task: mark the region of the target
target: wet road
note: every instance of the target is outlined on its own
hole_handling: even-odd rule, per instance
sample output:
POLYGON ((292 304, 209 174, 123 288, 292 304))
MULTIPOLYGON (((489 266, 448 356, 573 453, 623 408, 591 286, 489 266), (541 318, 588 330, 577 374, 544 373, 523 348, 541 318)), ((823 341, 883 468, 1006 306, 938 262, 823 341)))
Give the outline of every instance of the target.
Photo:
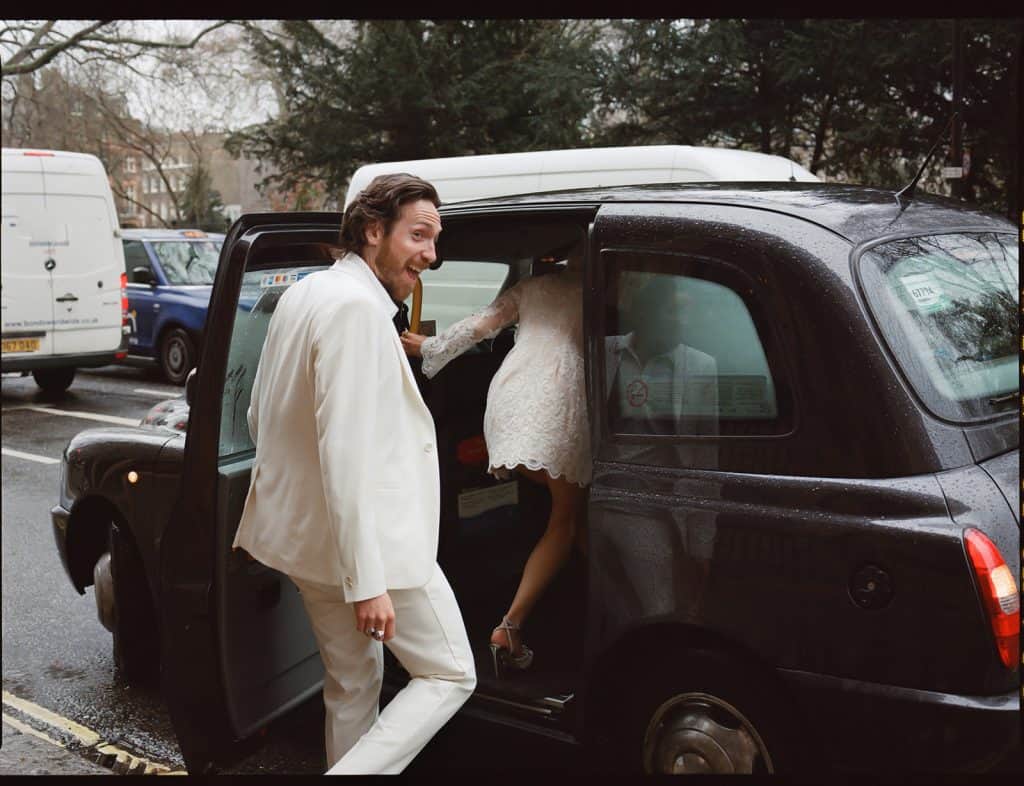
MULTIPOLYGON (((81 597, 71 585, 56 552, 49 511, 56 502, 60 455, 72 435, 103 423, 64 413, 83 413, 138 422, 153 405, 164 399, 182 396, 183 389, 163 383, 154 369, 108 367, 79 373, 68 392, 61 399, 46 399, 30 376, 5 375, 2 380, 2 680, 4 693, 26 700, 96 732, 105 740, 149 761, 176 769, 184 768, 167 711, 158 688, 132 684, 115 668, 110 633, 98 622, 92 586, 81 597)), ((510 728, 479 729, 472 721, 455 718, 407 770, 409 774, 480 768, 562 770, 570 761, 553 743, 533 740, 510 728)), ((247 744, 239 760, 222 770, 226 774, 316 774, 324 772, 322 699, 317 695, 269 726, 264 734, 247 744)))
POLYGON ((76 721, 155 760, 176 766, 181 765, 166 711, 155 690, 129 685, 114 672, 110 635, 98 621, 91 587, 81 596, 72 588, 56 552, 49 510, 56 503, 59 465, 10 454, 13 450, 40 459, 58 459, 67 441, 78 431, 102 424, 76 417, 46 413, 46 409, 83 412, 138 420, 162 397, 175 397, 181 391, 158 380, 153 373, 142 369, 120 368, 91 372, 80 371, 68 393, 60 400, 47 400, 30 377, 4 376, 2 383, 2 458, 3 508, 2 533, 3 689, 76 721))

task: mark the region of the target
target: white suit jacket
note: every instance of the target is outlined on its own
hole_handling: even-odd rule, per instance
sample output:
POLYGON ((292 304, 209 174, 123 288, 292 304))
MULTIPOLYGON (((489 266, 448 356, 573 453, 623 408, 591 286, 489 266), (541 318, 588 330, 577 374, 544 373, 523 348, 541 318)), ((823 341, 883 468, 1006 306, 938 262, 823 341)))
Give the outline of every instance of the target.
POLYGON ((436 562, 440 502, 439 473, 434 422, 422 398, 391 319, 397 309, 362 257, 349 253, 329 269, 310 274, 285 291, 272 315, 253 386, 247 423, 257 450, 248 494, 234 543, 268 566, 301 579, 340 586, 348 603, 380 595, 387 590, 422 586, 429 580, 436 562))

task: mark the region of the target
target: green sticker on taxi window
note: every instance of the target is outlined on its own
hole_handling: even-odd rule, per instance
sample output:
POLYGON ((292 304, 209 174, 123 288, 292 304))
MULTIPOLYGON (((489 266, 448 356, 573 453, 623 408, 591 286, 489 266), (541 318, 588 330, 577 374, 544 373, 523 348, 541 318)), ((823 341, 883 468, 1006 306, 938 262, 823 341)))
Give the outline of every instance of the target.
POLYGON ((903 276, 900 281, 912 300, 917 310, 921 313, 931 313, 945 309, 949 304, 949 300, 945 295, 939 281, 931 273, 920 273, 903 276))

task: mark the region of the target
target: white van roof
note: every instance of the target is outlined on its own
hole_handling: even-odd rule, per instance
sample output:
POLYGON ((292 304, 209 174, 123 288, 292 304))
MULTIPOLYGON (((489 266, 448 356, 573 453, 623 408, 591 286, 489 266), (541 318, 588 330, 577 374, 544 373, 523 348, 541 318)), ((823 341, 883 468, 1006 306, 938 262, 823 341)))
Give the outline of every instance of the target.
POLYGON ((371 164, 360 167, 353 175, 346 196, 345 205, 377 175, 398 172, 408 172, 430 181, 437 189, 443 203, 488 197, 576 188, 652 183, 727 181, 738 182, 761 181, 820 181, 814 174, 787 158, 743 150, 677 145, 645 146, 572 149, 412 160, 371 164))
POLYGON ((48 172, 57 172, 75 174, 106 174, 102 163, 98 157, 91 154, 61 150, 8 148, 4 147, 2 151, 2 169, 6 172, 40 172, 40 162, 48 172))

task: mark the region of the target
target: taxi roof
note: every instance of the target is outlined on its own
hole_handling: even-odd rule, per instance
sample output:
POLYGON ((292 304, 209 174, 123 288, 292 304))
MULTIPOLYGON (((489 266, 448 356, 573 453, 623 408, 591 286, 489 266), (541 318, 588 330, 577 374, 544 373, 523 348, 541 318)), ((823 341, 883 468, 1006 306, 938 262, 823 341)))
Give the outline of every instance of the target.
POLYGON ((881 236, 909 232, 950 231, 956 228, 985 229, 995 231, 1014 231, 1013 224, 993 212, 947 198, 920 193, 902 209, 894 191, 872 187, 837 183, 716 182, 615 186, 497 197, 460 202, 442 206, 442 214, 448 216, 491 208, 498 212, 521 206, 576 206, 654 202, 671 203, 699 203, 740 206, 788 214, 825 227, 855 244, 881 236))

